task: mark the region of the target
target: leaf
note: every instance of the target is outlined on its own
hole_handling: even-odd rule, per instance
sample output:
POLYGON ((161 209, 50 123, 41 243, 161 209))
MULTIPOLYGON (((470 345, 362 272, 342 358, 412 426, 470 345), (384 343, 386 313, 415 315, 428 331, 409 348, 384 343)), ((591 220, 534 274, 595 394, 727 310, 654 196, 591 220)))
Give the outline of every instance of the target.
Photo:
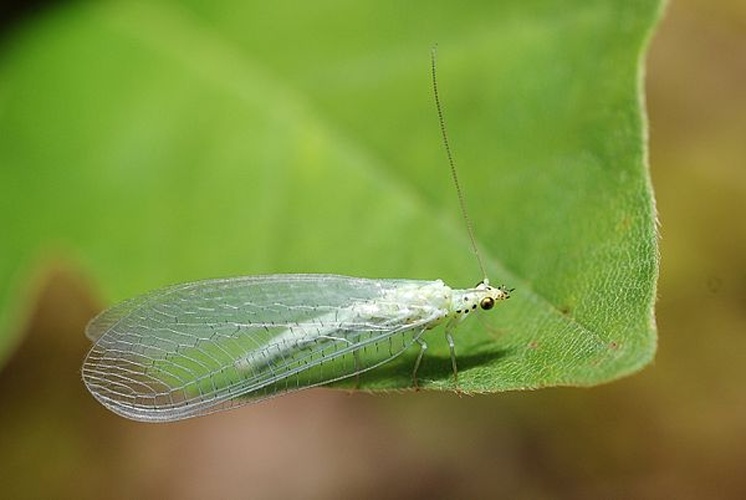
MULTIPOLYGON (((210 277, 269 273, 322 272, 372 277, 439 278, 460 289, 480 280, 449 177, 430 90, 429 51, 434 40, 439 43, 439 79, 447 124, 479 245, 493 282, 516 288, 512 299, 478 321, 466 321, 456 333, 460 388, 469 392, 603 383, 639 369, 653 358, 656 342, 653 308, 658 268, 655 214, 647 162, 641 62, 660 9, 659 1, 487 2, 479 6, 440 6, 422 2, 360 3, 315 2, 311 4, 226 2, 207 6, 194 2, 71 4, 35 22, 6 43, 0 66, 0 222, 5 231, 0 246, 0 350, 7 357, 33 300, 34 276, 50 262, 61 260, 88 273, 108 303, 172 283, 210 277)), ((419 375, 427 388, 453 387, 447 346, 436 329, 419 375)), ((365 389, 410 387, 413 355, 361 379, 365 389)))

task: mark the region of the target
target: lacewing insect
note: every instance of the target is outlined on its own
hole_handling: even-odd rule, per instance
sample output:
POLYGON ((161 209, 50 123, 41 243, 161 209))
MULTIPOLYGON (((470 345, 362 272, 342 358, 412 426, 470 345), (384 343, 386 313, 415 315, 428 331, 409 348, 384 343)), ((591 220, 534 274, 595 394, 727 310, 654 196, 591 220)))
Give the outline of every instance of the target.
POLYGON ((168 422, 207 414, 300 389, 317 386, 349 378, 389 362, 416 344, 420 348, 412 371, 413 383, 417 387, 417 372, 427 347, 422 333, 444 323, 455 379, 457 370, 453 332, 457 325, 475 310, 491 310, 497 302, 509 298, 511 289, 490 286, 476 244, 448 141, 436 78, 436 49, 431 52, 432 83, 440 127, 463 218, 484 279, 472 289, 452 289, 439 280, 373 279, 307 274, 254 276, 201 281, 172 286, 139 296, 105 310, 90 322, 85 333, 94 343, 81 368, 84 383, 93 396, 107 408, 122 416, 139 421, 168 422))

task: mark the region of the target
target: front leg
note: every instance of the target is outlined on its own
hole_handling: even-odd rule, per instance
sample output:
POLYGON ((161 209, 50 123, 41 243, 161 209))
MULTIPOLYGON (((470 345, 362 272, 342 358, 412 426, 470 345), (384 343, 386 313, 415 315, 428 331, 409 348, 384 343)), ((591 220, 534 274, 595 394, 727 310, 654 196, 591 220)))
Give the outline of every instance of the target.
POLYGON ((455 328, 456 322, 449 322, 445 328, 445 336, 449 346, 452 369, 454 377, 454 383, 456 391, 460 393, 461 391, 458 384, 458 373, 456 357, 455 348, 455 343, 453 338, 452 333, 455 328))

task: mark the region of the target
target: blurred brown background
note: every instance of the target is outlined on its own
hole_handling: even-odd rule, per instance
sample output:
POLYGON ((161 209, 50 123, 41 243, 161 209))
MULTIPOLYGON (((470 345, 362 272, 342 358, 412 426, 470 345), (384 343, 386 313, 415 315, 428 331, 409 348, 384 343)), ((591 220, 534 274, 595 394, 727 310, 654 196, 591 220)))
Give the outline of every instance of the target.
POLYGON ((86 393, 78 372, 88 345, 82 334, 85 323, 101 305, 93 303, 87 284, 61 266, 50 278, 22 345, 0 373, 0 496, 7 498, 475 498, 502 496, 513 498, 746 498, 746 221, 746 5, 743 1, 674 0, 652 44, 647 74, 651 164, 661 226, 662 265, 657 312, 660 342, 656 363, 631 378, 593 389, 558 389, 463 398, 451 394, 351 395, 339 391, 313 390, 207 418, 167 425, 147 425, 128 422, 107 412, 86 393))

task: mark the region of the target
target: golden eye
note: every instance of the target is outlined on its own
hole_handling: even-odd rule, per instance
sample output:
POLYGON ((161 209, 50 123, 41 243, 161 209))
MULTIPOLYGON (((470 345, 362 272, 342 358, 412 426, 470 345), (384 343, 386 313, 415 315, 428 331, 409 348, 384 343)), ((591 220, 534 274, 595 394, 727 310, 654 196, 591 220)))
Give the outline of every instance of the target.
POLYGON ((495 300, 491 297, 484 297, 480 302, 480 307, 484 310, 489 310, 493 308, 495 304, 495 300))

